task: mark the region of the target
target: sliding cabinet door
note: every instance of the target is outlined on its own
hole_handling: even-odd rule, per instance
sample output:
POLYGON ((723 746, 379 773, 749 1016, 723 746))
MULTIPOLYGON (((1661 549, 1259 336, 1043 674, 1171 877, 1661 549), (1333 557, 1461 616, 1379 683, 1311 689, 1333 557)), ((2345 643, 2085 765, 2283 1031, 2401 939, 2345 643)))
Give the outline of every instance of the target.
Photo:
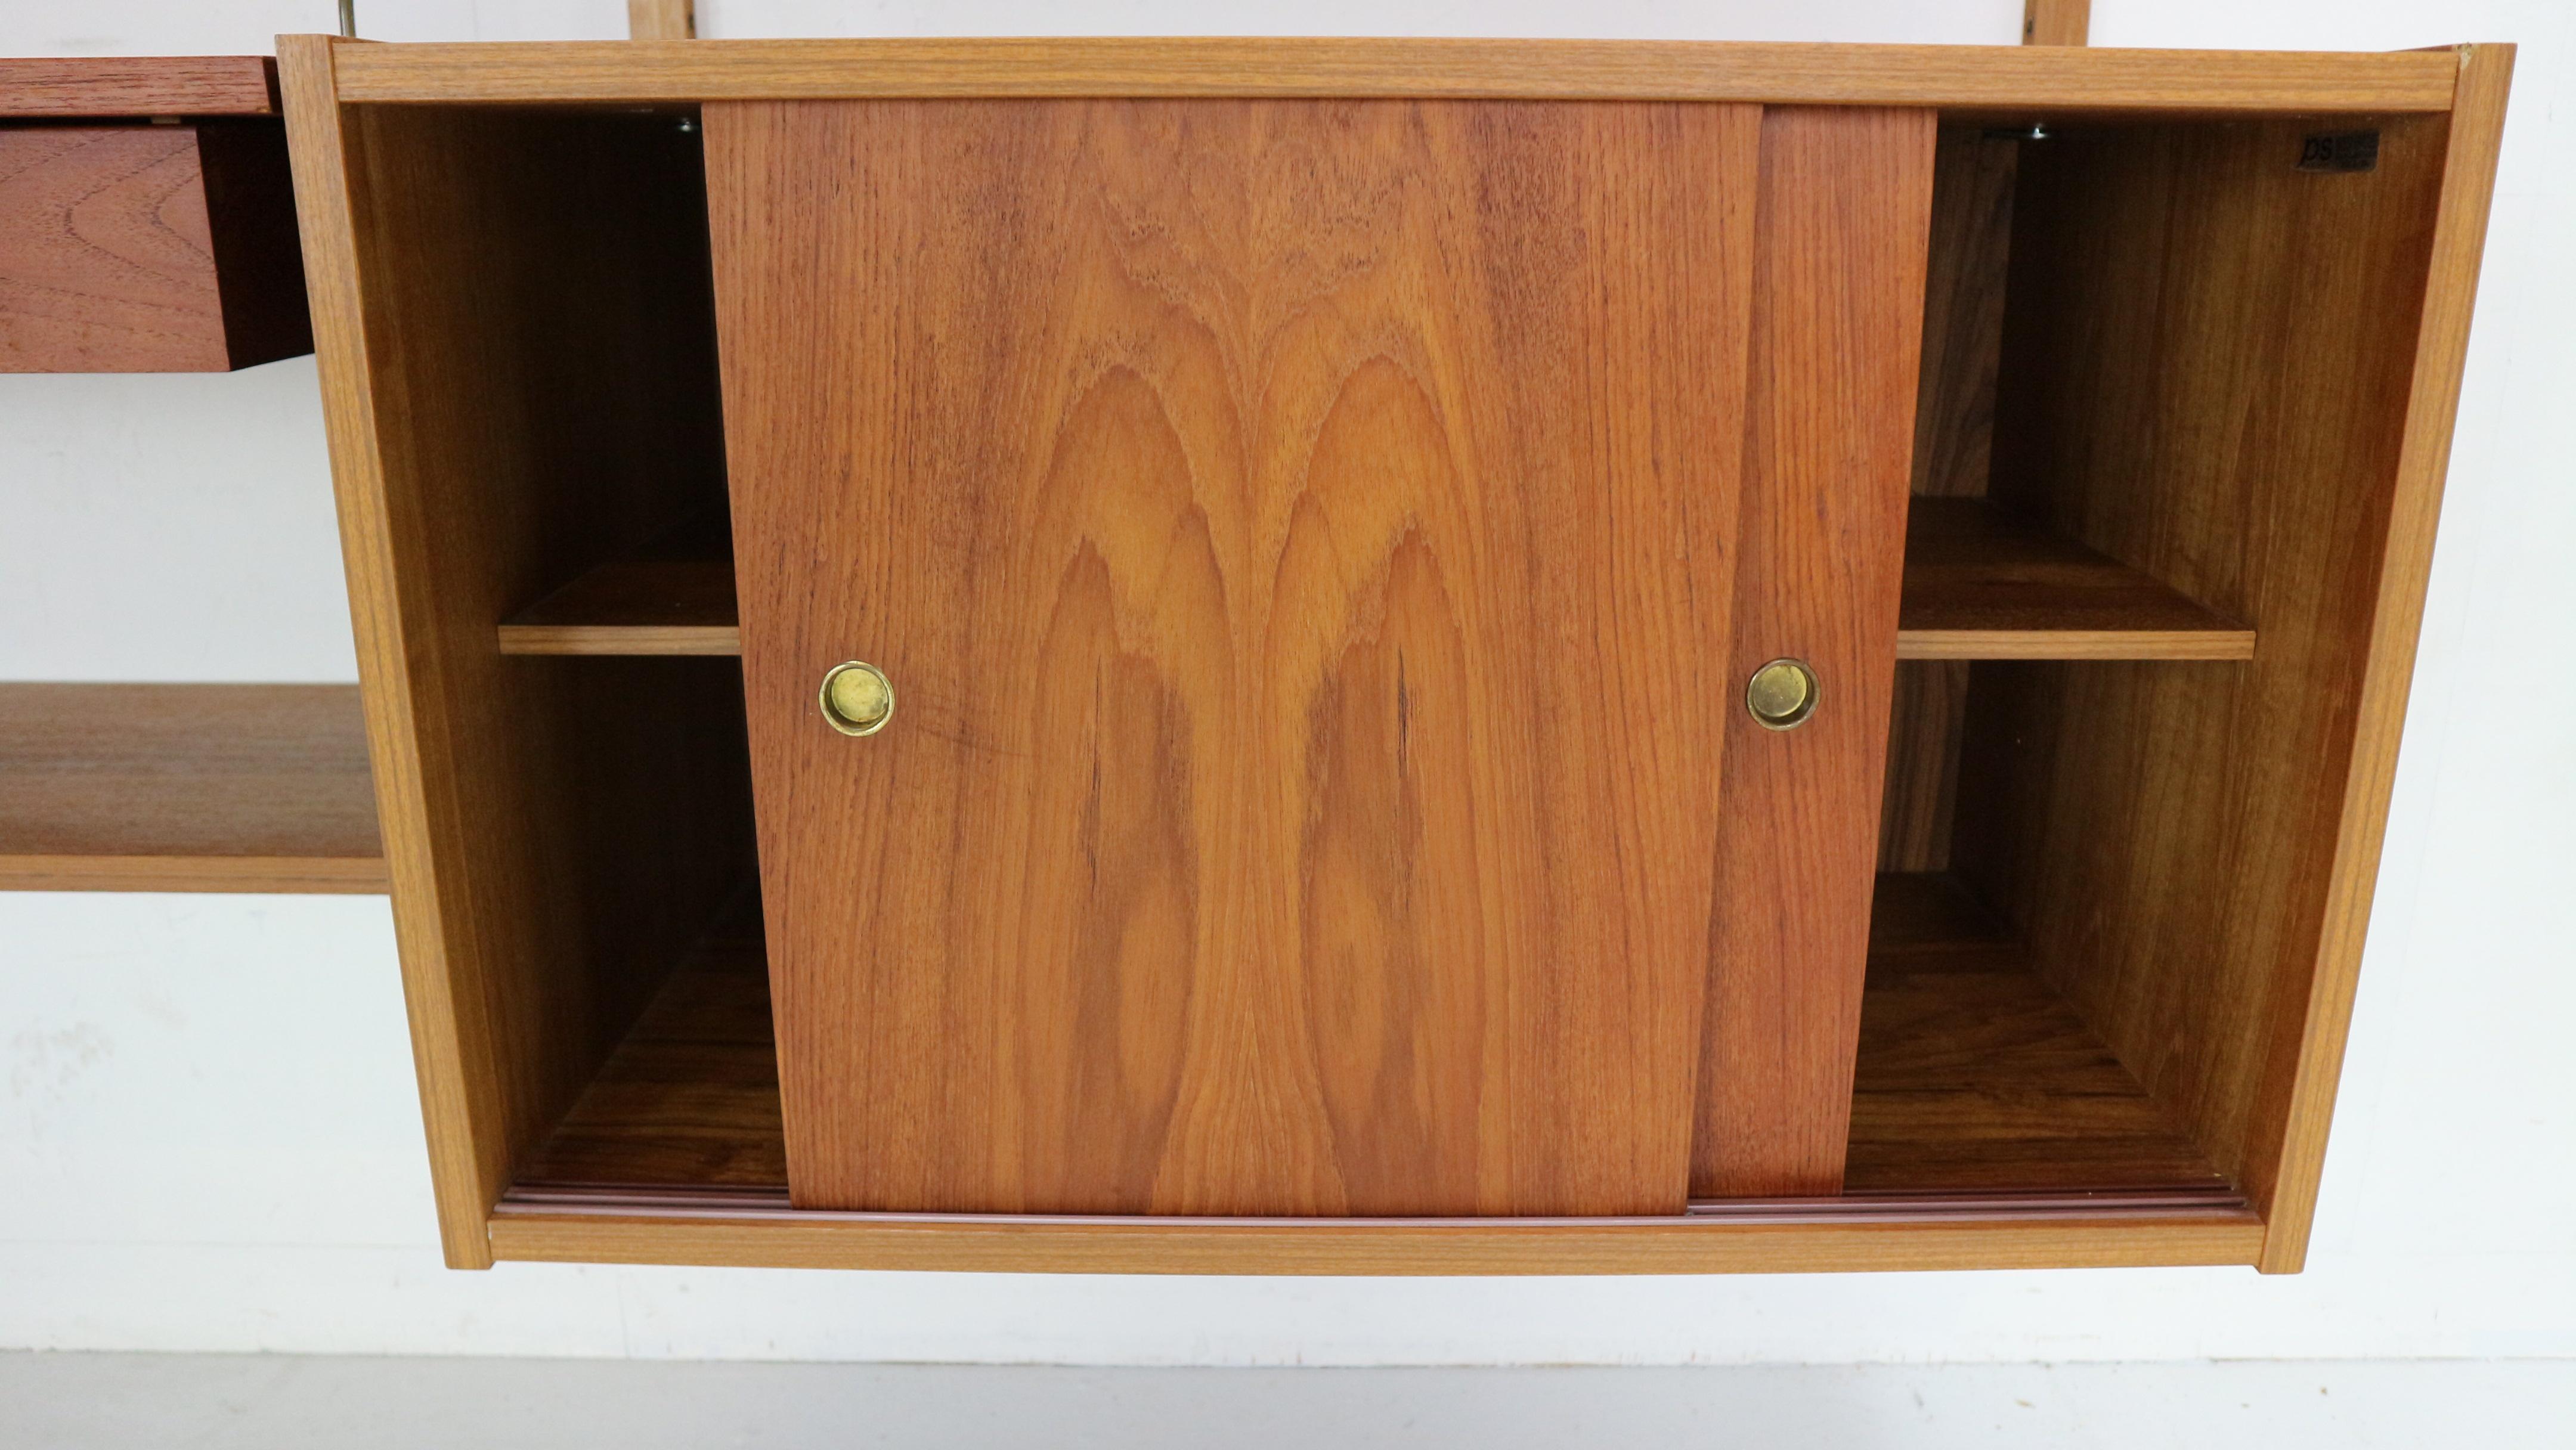
POLYGON ((979 1211, 1331 1215, 1671 1213, 1690 1180, 1713 920, 1740 909, 1719 888, 1723 750, 1744 696, 1734 666, 1763 113, 1738 105, 1171 101, 740 103, 706 107, 706 137, 744 648, 793 1196, 799 1206, 979 1211), (831 670, 856 660, 882 671, 892 708, 871 733, 886 691, 844 692, 839 729, 817 699, 831 670))

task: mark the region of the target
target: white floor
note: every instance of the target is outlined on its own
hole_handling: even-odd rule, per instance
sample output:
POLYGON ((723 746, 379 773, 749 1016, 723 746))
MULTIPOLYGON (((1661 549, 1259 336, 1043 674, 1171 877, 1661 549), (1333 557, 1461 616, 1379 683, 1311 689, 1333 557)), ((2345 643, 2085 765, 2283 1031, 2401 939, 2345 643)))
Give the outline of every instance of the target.
POLYGON ((2343 1361, 2015 1366, 1836 1366, 1685 1369, 1188 1370, 271 1356, 0 1353, 0 1445, 10 1450, 88 1450, 92 1447, 256 1447, 260 1450, 555 1447, 880 1446, 1267 1450, 1271 1447, 1677 1447, 1904 1447, 1909 1450, 2190 1446, 2194 1450, 2473 1446, 2484 1449, 2576 1446, 2576 1361, 2343 1361))

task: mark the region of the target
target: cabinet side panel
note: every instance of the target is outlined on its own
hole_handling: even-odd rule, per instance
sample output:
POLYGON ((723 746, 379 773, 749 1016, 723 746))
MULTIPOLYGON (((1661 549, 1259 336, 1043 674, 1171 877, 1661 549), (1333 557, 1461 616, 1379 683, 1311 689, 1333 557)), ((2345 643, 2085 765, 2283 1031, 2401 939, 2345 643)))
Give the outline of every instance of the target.
POLYGON ((1692 1169, 1694 1198, 1829 1194, 1841 1189, 1886 762, 1932 187, 1934 116, 1928 111, 1769 107, 1765 112, 1733 649, 1711 690, 1726 707, 1726 771, 1692 1169), (1743 707, 1744 682, 1767 660, 1803 658, 1822 684, 1814 715, 1792 731, 1766 730, 1743 707))
POLYGON ((1292 1214, 1676 1212, 1684 1199, 1724 702, 1707 677, 1727 645, 1758 111, 1726 106, 1076 101, 709 106, 710 180, 764 874, 794 1200, 813 1207, 1292 1214), (900 704, 882 735, 843 739, 816 712, 823 671, 852 656, 886 668, 900 704))
POLYGON ((2295 1272, 2304 1260, 2378 866, 2424 603, 2515 54, 2513 45, 2462 46, 2460 88, 2449 128, 2432 250, 2430 282, 2417 339, 2387 547, 2383 555, 2334 865, 2317 959, 2317 978, 2298 1045, 2297 1073, 2288 1086, 2288 1121, 2266 1216, 2267 1234, 2261 1266, 2266 1272, 2295 1272))
POLYGON ((698 159, 672 119, 337 107, 296 90, 305 63, 291 52, 287 70, 306 211, 330 223, 311 272, 325 339, 323 363, 371 744, 450 1261, 471 1262, 483 1212, 578 1092, 655 983, 750 872, 748 786, 737 673, 726 660, 514 660, 498 654, 495 624, 570 576, 723 497, 698 159))
POLYGON ((2022 149, 1995 458, 1996 498, 2255 627, 2251 662, 2038 665, 1978 670, 1973 685, 1954 859, 2027 930, 2035 959, 2224 1173, 2268 1211, 2273 1205, 2299 1043, 2320 981, 2320 932, 2337 867, 2337 845, 2405 433, 2449 121, 2437 116, 2323 124, 2280 122, 2079 128, 2022 149), (2316 136, 2375 131, 2372 169, 2302 169, 2316 136))

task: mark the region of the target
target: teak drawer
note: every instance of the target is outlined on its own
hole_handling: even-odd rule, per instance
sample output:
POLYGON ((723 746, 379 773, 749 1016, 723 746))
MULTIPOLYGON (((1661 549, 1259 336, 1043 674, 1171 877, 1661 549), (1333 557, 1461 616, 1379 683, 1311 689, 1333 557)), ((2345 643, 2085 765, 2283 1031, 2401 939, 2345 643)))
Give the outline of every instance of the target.
POLYGON ((282 66, 392 896, 448 1257, 1107 1272, 1652 1272, 2302 1262, 2386 806, 2512 50, 2368 55, 1446 41, 910 41, 390 47, 288 37, 282 66), (882 728, 845 735, 825 714, 827 678, 859 661, 892 686, 882 728), (1812 672, 1815 709, 1786 731, 1755 719, 1750 681, 1780 659, 1812 672))
POLYGON ((224 371, 308 352, 312 346, 285 139, 265 56, 65 60, 0 58, 0 372, 224 371))

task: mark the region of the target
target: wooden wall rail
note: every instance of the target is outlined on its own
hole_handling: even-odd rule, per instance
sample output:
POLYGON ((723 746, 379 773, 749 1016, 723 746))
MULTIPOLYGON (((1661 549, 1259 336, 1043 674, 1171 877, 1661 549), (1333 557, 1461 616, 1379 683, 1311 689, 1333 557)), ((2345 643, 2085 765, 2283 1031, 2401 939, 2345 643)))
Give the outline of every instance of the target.
POLYGON ((920 39, 363 45, 338 47, 334 72, 342 102, 502 102, 685 103, 705 100, 924 97, 1234 96, 1716 100, 1773 103, 1898 104, 2045 113, 2426 112, 2450 106, 2458 63, 2450 52, 2304 53, 2015 47, 1441 39, 1045 39, 920 39))

